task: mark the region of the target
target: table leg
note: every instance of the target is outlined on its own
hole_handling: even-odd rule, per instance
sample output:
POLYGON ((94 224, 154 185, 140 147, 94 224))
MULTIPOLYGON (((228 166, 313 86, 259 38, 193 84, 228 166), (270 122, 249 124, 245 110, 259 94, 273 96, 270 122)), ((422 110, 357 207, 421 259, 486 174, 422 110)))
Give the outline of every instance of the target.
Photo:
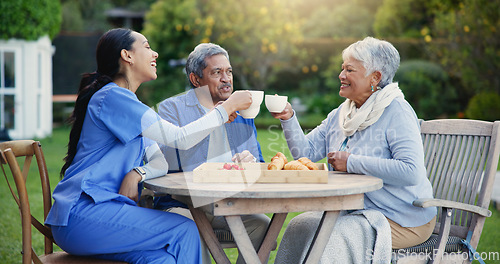
POLYGON ((230 262, 222 247, 219 242, 207 217, 205 213, 199 209, 189 206, 192 215, 194 220, 197 225, 199 231, 215 261, 219 264, 230 264, 230 262))
POLYGON ((336 221, 339 215, 340 211, 325 211, 323 215, 318 226, 318 228, 312 241, 303 263, 306 264, 319 263, 319 261, 329 240, 332 233, 336 221))
POLYGON ((232 233, 239 250, 243 257, 246 263, 262 263, 259 258, 255 250, 247 233, 246 229, 240 216, 236 215, 230 216, 225 216, 226 221, 232 233))
POLYGON ((277 238, 280 232, 284 222, 288 214, 289 213, 275 213, 272 218, 264 239, 259 249, 258 254, 259 258, 262 264, 268 259, 271 251, 274 247, 277 242, 277 238))

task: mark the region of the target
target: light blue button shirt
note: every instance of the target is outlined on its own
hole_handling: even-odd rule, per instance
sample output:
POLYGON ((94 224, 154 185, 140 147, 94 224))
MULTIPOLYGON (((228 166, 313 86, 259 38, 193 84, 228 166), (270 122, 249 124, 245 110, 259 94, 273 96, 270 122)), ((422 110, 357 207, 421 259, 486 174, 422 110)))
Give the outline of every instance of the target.
MULTIPOLYGON (((178 126, 183 126, 201 118, 206 112, 199 101, 193 88, 184 94, 166 99, 159 104, 158 114, 167 121, 178 126)), ((257 140, 257 132, 253 119, 245 119, 238 115, 236 119, 232 122, 224 125, 225 130, 231 153, 231 158, 235 154, 248 149, 258 161, 264 162, 260 146, 257 140)), ((185 150, 164 146, 160 146, 169 165, 169 172, 188 171, 192 171, 197 167, 209 159, 209 145, 211 141, 211 136, 208 136, 192 148, 185 150)), ((169 194, 155 199, 155 208, 160 209, 166 209, 172 207, 187 207, 179 201, 173 200, 169 194)), ((228 158, 227 162, 231 161, 228 154, 228 158)))
MULTIPOLYGON (((199 101, 194 90, 194 88, 182 95, 169 98, 161 102, 158 109, 158 114, 167 121, 178 126, 184 126, 202 117, 206 113, 199 101)), ((250 151, 255 158, 260 162, 264 162, 260 146, 257 140, 257 132, 253 119, 245 119, 238 115, 238 116, 233 122, 225 124, 226 133, 232 156, 245 150, 250 151)), ((162 149, 169 164, 169 171, 191 171, 203 163, 207 162, 210 138, 209 136, 188 150, 182 150, 174 148, 162 146, 162 149)))

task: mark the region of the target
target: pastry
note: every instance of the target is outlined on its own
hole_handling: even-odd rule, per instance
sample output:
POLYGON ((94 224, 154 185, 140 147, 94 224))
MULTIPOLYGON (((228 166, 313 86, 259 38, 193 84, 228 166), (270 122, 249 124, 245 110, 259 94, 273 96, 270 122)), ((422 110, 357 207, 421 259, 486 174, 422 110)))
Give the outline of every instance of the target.
POLYGON ((286 157, 283 153, 279 152, 277 152, 277 154, 272 158, 270 163, 268 165, 268 170, 282 170, 285 164, 288 162, 286 157))
POLYGON ((287 170, 309 170, 308 167, 303 164, 299 161, 297 160, 293 160, 295 161, 291 161, 285 164, 284 169, 287 170))
POLYGON ((317 165, 311 161, 311 160, 306 157, 301 157, 303 158, 299 158, 298 161, 305 165, 308 169, 313 170, 318 170, 317 165))

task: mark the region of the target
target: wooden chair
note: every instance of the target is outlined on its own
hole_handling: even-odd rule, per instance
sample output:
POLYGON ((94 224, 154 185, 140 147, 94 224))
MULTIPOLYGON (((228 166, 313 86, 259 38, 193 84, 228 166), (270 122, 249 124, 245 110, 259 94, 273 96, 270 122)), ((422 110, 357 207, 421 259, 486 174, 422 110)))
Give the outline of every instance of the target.
POLYGON ((458 119, 448 120, 441 120, 421 121, 421 133, 423 141, 425 161, 428 177, 433 187, 434 199, 420 199, 413 202, 414 206, 425 207, 438 206, 438 220, 432 237, 426 242, 417 246, 393 252, 393 263, 470 263, 466 254, 473 254, 478 244, 486 217, 492 216, 488 209, 500 153, 500 121, 490 122, 458 119), (447 254, 447 253, 461 251, 462 253, 447 254), (423 254, 431 257, 425 258, 423 254))
MULTIPOLYGON (((42 223, 45 221, 39 221, 31 214, 30 203, 26 183, 33 156, 35 157, 41 182, 43 208, 44 214, 43 220, 45 220, 52 205, 50 184, 46 165, 40 143, 32 140, 20 140, 16 141, 9 141, 0 143, 0 162, 4 175, 15 201, 18 204, 21 216, 22 234, 22 264, 34 264, 63 263, 67 264, 76 263, 97 263, 101 264, 124 263, 71 255, 65 252, 54 252, 53 248, 54 242, 50 228, 42 223), (31 224, 44 236, 44 255, 37 255, 32 247, 32 231, 31 224), (4 169, 3 164, 8 164, 16 186, 17 192, 12 189, 9 179, 4 169), (18 158, 22 159, 24 157, 23 169, 18 165, 18 158)), ((37 202, 37 199, 32 199, 31 202, 37 202)))

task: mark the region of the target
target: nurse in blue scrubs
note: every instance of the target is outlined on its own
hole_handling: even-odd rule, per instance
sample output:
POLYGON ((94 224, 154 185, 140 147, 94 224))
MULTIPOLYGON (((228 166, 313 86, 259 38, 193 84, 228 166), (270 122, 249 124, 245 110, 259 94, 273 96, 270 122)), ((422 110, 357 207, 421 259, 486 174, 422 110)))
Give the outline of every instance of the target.
POLYGON ((61 171, 63 177, 53 192, 54 204, 45 222, 50 226, 55 240, 63 250, 76 255, 89 255, 100 258, 125 261, 129 263, 201 263, 200 238, 196 225, 193 221, 180 215, 137 206, 140 182, 163 175, 168 171, 168 166, 156 142, 177 148, 190 148, 209 135, 211 131, 234 118, 235 111, 248 108, 251 103, 251 94, 246 91, 235 92, 229 99, 216 107, 204 117, 184 127, 177 127, 163 120, 150 108, 138 100, 135 92, 143 82, 156 79, 156 60, 159 54, 152 50, 147 40, 142 34, 126 29, 114 29, 105 33, 100 39, 96 49, 97 71, 83 76, 72 116, 72 126, 65 163, 61 171))

